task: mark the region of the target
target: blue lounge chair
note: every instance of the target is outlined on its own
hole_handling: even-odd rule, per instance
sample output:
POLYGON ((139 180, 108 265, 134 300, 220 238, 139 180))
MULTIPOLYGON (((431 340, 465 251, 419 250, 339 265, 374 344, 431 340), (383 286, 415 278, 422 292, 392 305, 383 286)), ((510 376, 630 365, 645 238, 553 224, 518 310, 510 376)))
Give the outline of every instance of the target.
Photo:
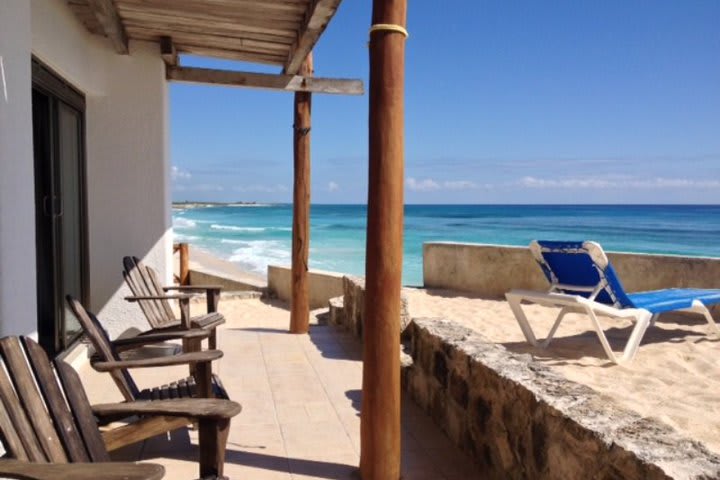
POLYGON ((535 346, 545 347, 549 345, 564 316, 569 313, 586 313, 589 317, 605 352, 611 361, 618 363, 632 360, 647 328, 652 325, 660 314, 671 311, 695 312, 704 316, 712 333, 720 337, 720 332, 707 307, 720 303, 720 289, 668 289, 627 294, 601 246, 594 242, 532 241, 529 249, 551 285, 548 293, 520 290, 513 290, 507 293, 506 297, 527 341, 535 346), (522 301, 561 308, 557 317, 545 340, 538 342, 521 306, 522 301), (616 318, 627 318, 636 322, 620 359, 613 352, 598 319, 598 315, 616 318))

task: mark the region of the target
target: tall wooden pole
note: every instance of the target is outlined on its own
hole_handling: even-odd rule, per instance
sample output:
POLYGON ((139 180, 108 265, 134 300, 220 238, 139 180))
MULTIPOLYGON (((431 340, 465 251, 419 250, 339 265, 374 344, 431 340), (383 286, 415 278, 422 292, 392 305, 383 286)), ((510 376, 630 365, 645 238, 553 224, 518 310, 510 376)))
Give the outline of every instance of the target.
MULTIPOLYGON (((307 333, 309 326, 309 301, 308 266, 310 226, 309 222, 310 212, 310 175, 311 165, 310 158, 311 94, 307 92, 296 92, 294 100, 294 175, 293 198, 292 253, 291 281, 292 285, 290 333, 307 333)), ((312 51, 306 58, 297 74, 304 76, 311 76, 313 72, 312 51)))
POLYGON ((180 264, 179 271, 179 285, 190 285, 189 266, 189 247, 187 243, 179 243, 179 260, 180 264))
POLYGON ((401 413, 400 384, 400 298, 402 267, 404 202, 403 193, 404 171, 404 65, 406 10, 406 0, 374 0, 370 41, 369 136, 369 180, 364 340, 360 470, 363 480, 398 480, 400 476, 400 417, 401 413))

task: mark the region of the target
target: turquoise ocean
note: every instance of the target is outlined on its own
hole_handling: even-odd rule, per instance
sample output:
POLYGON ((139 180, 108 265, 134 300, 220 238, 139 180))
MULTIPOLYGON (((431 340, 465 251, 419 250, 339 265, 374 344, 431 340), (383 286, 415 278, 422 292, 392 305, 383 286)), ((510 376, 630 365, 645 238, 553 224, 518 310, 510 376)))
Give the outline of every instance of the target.
MULTIPOLYGON (((696 256, 720 257, 720 205, 667 206, 657 205, 406 205, 405 212, 403 283, 407 285, 422 285, 422 246, 424 242, 444 241, 525 246, 533 239, 558 240, 594 240, 600 242, 606 250, 696 256)), ((285 204, 256 205, 213 206, 173 210, 173 223, 176 242, 187 242, 219 257, 236 263, 241 269, 265 275, 268 264, 290 265, 292 206, 285 204)), ((311 212, 310 268, 363 275, 365 258, 366 205, 312 205, 311 212)))

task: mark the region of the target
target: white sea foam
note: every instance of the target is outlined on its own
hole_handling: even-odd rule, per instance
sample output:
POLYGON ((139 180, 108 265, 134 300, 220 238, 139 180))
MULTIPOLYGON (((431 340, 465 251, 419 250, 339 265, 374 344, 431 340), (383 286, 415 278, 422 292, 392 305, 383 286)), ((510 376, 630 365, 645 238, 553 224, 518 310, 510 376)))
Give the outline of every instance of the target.
POLYGON ((215 230, 219 230, 254 233, 269 231, 290 231, 293 230, 289 227, 244 227, 228 225, 218 224, 213 224, 209 227, 215 230))
POLYGON ((200 239, 200 237, 191 235, 185 235, 180 233, 174 232, 173 234, 174 240, 172 241, 177 242, 186 242, 184 243, 196 241, 200 239))
POLYGON ((186 229, 196 228, 196 222, 192 220, 183 217, 175 216, 173 219, 173 228, 186 229))
POLYGON ((209 228, 216 230, 236 231, 241 232, 262 232, 267 230, 263 227, 242 227, 226 225, 216 224, 212 224, 209 228))
POLYGON ((238 241, 236 245, 241 245, 233 251, 233 255, 228 260, 239 263, 242 266, 258 273, 266 274, 268 264, 288 264, 290 259, 290 248, 280 241, 272 240, 259 240, 255 241, 238 241))

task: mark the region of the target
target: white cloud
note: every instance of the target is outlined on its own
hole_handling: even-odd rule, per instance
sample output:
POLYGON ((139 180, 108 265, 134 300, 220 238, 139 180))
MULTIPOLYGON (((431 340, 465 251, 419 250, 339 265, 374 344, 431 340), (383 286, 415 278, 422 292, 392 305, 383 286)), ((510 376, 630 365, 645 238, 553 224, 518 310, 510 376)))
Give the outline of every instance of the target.
POLYGON ((454 180, 438 181, 428 178, 419 180, 409 176, 406 181, 406 185, 409 190, 422 192, 426 192, 442 190, 452 190, 456 191, 465 190, 472 190, 482 188, 493 188, 493 185, 487 184, 479 185, 474 182, 466 180, 454 180))
POLYGON ((414 191, 435 191, 441 188, 440 184, 435 181, 431 179, 417 180, 413 177, 409 177, 406 181, 407 188, 414 191))
POLYGON ((336 192, 340 190, 340 185, 334 181, 330 181, 328 184, 327 189, 328 192, 336 192))
POLYGON ((527 176, 520 179, 516 184, 527 188, 572 189, 620 189, 624 188, 647 189, 697 188, 704 189, 720 188, 720 180, 705 180, 664 178, 660 177, 645 179, 623 176, 595 177, 577 177, 571 178, 549 179, 527 176))
POLYGON ((270 193, 287 192, 288 188, 284 185, 280 184, 272 185, 265 185, 260 184, 256 185, 242 186, 237 186, 232 189, 239 192, 248 193, 257 192, 266 193, 270 193))
POLYGON ((451 190, 465 190, 474 189, 478 188, 477 184, 471 181, 458 180, 460 181, 446 181, 442 184, 444 188, 451 190))
POLYGON ((184 185, 180 184, 173 187, 174 190, 180 192, 221 192, 225 190, 222 186, 214 184, 206 184, 184 185))
POLYGON ((191 174, 187 171, 184 170, 174 165, 171 168, 171 178, 173 181, 190 179, 191 178, 191 174))

